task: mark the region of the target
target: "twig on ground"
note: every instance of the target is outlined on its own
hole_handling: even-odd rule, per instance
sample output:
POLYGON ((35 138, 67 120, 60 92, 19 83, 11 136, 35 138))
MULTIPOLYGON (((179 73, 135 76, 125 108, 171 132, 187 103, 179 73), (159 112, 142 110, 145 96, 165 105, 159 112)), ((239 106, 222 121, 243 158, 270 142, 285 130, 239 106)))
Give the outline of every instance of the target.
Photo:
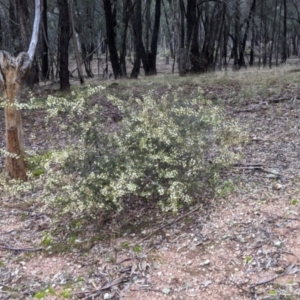
POLYGON ((124 263, 122 262, 129 261, 135 259, 141 259, 143 258, 150 252, 155 248, 161 244, 165 238, 162 238, 161 240, 153 245, 145 251, 139 255, 134 257, 128 258, 126 258, 120 261, 115 264, 119 264, 117 265, 124 263))
POLYGON ((116 285, 117 285, 123 281, 125 277, 125 275, 122 275, 121 277, 114 280, 108 283, 107 283, 103 286, 93 290, 89 291, 85 291, 74 293, 72 294, 74 295, 85 294, 89 294, 83 299, 88 299, 91 297, 96 297, 100 295, 102 291, 106 290, 116 285))
POLYGON ((145 237, 139 241, 134 244, 133 247, 134 247, 140 244, 144 241, 146 240, 162 229, 172 225, 176 223, 185 217, 190 215, 194 213, 200 209, 200 206, 199 206, 194 209, 187 213, 186 213, 183 215, 168 223, 161 226, 145 237))
POLYGON ((277 253, 284 254, 286 254, 294 256, 297 258, 298 262, 300 262, 300 258, 295 254, 291 252, 287 251, 277 251, 277 253))
POLYGON ((293 264, 291 264, 284 273, 277 275, 269 279, 261 281, 257 283, 250 285, 250 288, 251 290, 258 286, 262 285, 267 284, 275 280, 280 277, 282 277, 288 275, 294 274, 299 272, 300 270, 299 268, 294 269, 295 265, 293 264))

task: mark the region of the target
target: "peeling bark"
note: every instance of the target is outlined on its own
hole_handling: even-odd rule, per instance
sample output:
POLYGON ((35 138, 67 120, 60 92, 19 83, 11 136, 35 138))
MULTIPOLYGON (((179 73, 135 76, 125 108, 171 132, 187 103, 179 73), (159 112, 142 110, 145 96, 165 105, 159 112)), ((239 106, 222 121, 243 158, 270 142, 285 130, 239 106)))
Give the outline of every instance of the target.
POLYGON ((27 178, 24 157, 24 150, 23 133, 21 112, 16 105, 20 98, 20 94, 22 86, 30 68, 30 59, 28 54, 22 51, 16 58, 6 51, 0 51, 0 83, 4 96, 7 100, 5 108, 6 139, 6 150, 14 156, 7 155, 5 165, 6 170, 12 178, 16 178, 24 180, 27 178))

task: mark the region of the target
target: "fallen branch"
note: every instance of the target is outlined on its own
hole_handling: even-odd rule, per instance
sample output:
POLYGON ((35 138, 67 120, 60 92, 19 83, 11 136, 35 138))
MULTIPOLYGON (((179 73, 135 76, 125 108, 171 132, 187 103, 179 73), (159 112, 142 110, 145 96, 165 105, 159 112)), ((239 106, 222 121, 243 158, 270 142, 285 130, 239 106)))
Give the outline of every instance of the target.
POLYGON ((40 251, 44 250, 45 249, 41 247, 37 248, 25 248, 27 247, 21 248, 17 248, 5 245, 3 246, 0 245, 0 250, 4 250, 19 251, 33 252, 40 251))
POLYGON ((233 167, 235 168, 247 170, 252 170, 261 171, 261 172, 275 175, 277 177, 283 177, 283 175, 275 171, 264 168, 264 165, 260 164, 255 164, 251 165, 252 164, 248 165, 234 165, 233 167))

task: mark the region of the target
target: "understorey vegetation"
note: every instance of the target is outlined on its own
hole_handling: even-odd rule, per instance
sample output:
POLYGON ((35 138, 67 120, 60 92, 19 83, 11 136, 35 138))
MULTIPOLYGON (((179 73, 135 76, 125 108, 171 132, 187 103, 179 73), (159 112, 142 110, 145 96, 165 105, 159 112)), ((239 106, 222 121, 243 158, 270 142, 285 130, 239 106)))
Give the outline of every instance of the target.
POLYGON ((27 109, 43 108, 46 113, 45 128, 55 128, 60 142, 54 141, 52 148, 42 153, 27 152, 27 161, 29 182, 5 183, 6 191, 22 197, 27 193, 51 207, 59 208, 62 213, 87 213, 91 215, 98 211, 121 211, 134 204, 135 199, 157 203, 163 211, 176 211, 181 207, 213 198, 231 189, 231 183, 220 177, 220 172, 239 158, 237 148, 245 138, 236 122, 227 119, 220 104, 205 98, 200 87, 192 96, 184 97, 180 87, 175 89, 169 84, 164 93, 157 93, 153 90, 149 90, 143 95, 119 98, 102 87, 88 87, 78 90, 73 90, 69 96, 59 97, 49 96, 44 104, 33 97, 26 106, 27 109))

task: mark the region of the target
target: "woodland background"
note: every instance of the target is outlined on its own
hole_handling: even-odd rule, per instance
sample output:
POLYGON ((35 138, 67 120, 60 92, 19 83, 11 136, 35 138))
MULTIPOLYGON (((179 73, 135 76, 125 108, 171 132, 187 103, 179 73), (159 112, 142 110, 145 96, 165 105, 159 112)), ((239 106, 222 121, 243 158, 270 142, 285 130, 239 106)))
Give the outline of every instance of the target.
MULTIPOLYGON (((299 56, 299 45, 300 3, 296 0, 233 0, 211 1, 179 0, 105 0, 101 1, 91 0, 84 1, 70 0, 43 0, 42 17, 39 43, 29 82, 32 87, 40 80, 60 80, 61 89, 69 89, 69 76, 74 75, 74 70, 69 65, 70 58, 76 58, 77 66, 84 65, 84 71, 78 67, 80 81, 84 80, 83 76, 92 77, 96 74, 91 64, 97 65, 96 72, 103 76, 126 77, 137 78, 141 72, 147 76, 157 74, 157 55, 165 57, 167 63, 172 64, 172 71, 180 74, 195 73, 224 69, 229 65, 236 69, 243 67, 256 65, 265 67, 284 63, 289 56, 299 56), (72 52, 76 56, 70 56, 72 52)), ((28 47, 30 40, 34 11, 34 0, 0 0, 0 48, 16 54, 28 47)))

